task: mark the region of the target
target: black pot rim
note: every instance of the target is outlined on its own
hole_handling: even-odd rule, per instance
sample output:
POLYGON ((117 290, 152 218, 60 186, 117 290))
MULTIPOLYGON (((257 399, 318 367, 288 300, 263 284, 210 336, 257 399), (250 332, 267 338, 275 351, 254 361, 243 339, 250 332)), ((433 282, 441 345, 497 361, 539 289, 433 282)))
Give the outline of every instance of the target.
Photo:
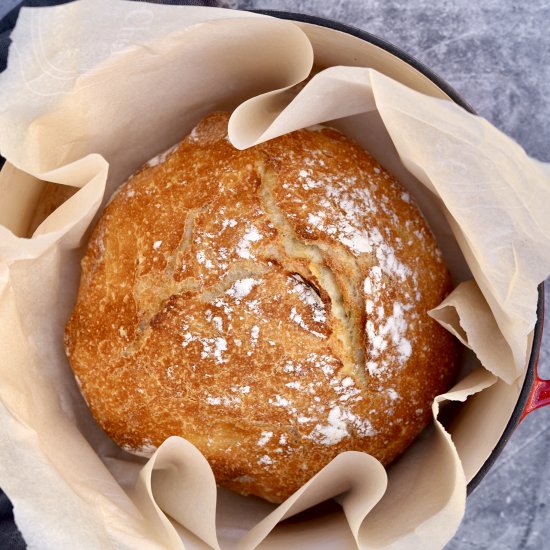
MULTIPOLYGON (((349 25, 321 17, 298 13, 274 10, 250 10, 254 12, 288 20, 312 24, 347 33, 381 48, 397 57, 420 72, 429 79, 445 93, 456 103, 472 114, 478 114, 457 91, 444 80, 425 65, 401 49, 381 38, 368 32, 349 25)), ((520 422, 535 379, 543 329, 544 307, 544 281, 538 286, 537 320, 534 330, 532 347, 526 374, 518 400, 507 424, 499 440, 489 456, 477 473, 470 481, 467 486, 468 496, 475 489, 490 470, 520 422)))

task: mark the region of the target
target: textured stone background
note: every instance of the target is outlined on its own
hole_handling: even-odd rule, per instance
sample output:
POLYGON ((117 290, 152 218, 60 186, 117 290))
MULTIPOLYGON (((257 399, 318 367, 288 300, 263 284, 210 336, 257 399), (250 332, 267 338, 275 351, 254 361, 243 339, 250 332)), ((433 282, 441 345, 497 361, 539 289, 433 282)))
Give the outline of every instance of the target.
MULTIPOLYGON (((302 12, 334 19, 355 26, 384 38, 416 57, 449 82, 478 112, 520 143, 529 154, 542 161, 550 162, 550 36, 548 28, 550 20, 550 2, 543 0, 520 2, 513 0, 488 0, 481 2, 466 0, 442 0, 435 2, 424 0, 351 0, 347 1, 279 0, 268 2, 254 0, 217 2, 220 6, 244 9, 272 9, 302 12)), ((454 539, 447 545, 447 550, 470 549, 509 550, 550 548, 550 406, 529 416, 516 431, 487 477, 468 499, 465 519, 454 539)), ((546 330, 541 353, 540 370, 545 377, 550 377, 550 330, 546 330)), ((0 19, 12 6, 21 3, 17 0, 0 0, 0 19)), ((550 309, 550 299, 546 299, 546 307, 550 309)))

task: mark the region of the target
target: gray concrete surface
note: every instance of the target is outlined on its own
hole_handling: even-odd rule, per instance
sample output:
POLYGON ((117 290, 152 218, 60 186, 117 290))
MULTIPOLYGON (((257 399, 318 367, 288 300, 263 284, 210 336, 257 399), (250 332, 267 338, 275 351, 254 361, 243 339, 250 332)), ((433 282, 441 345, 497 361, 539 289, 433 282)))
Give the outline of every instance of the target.
MULTIPOLYGON (((348 23, 382 37, 405 50, 427 65, 446 80, 481 114, 524 146, 529 155, 550 163, 550 31, 550 2, 546 0, 489 0, 482 2, 463 0, 409 0, 289 1, 236 0, 217 3, 222 6, 244 9, 276 9, 313 14, 348 23)), ((447 545, 447 550, 470 549, 509 550, 550 548, 550 407, 532 414, 521 424, 491 471, 468 500, 465 519, 454 539, 447 545)), ((550 330, 546 330, 539 364, 543 375, 550 377, 550 330)), ((14 4, 18 0, 0 0, 0 17, 14 4)), ((550 312, 550 299, 546 299, 546 306, 550 312)))
POLYGON ((14 7, 20 4, 20 0, 0 0, 0 18, 10 10, 14 7))

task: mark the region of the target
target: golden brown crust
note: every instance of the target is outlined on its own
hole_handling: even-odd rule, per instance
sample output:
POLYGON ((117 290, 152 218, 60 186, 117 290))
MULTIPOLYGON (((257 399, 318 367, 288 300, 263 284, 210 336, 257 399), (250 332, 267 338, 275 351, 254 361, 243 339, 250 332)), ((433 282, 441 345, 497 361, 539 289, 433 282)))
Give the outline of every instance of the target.
POLYGON ((242 152, 234 149, 227 140, 227 113, 210 114, 162 163, 151 162, 134 175, 113 199, 95 229, 82 265, 83 272, 77 303, 66 329, 66 351, 83 393, 98 422, 112 438, 129 451, 148 454, 170 435, 181 435, 197 446, 210 462, 219 484, 245 494, 254 494, 275 502, 283 501, 339 453, 346 450, 367 451, 387 465, 405 449, 429 421, 432 397, 446 390, 455 373, 456 351, 452 337, 427 316, 427 311, 439 303, 450 289, 450 280, 434 240, 415 204, 403 188, 358 146, 333 129, 301 130, 242 152))

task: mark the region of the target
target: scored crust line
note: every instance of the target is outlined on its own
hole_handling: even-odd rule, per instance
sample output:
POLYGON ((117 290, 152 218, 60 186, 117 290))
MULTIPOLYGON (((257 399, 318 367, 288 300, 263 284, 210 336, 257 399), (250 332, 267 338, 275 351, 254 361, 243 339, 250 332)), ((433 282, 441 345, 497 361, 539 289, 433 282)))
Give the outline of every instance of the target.
POLYGON ((208 205, 198 208, 188 209, 182 237, 178 246, 172 253, 168 259, 166 267, 164 271, 166 275, 172 277, 172 276, 177 265, 178 258, 182 255, 191 247, 195 221, 197 215, 205 211, 208 205))
MULTIPOLYGON (((266 161, 257 161, 255 167, 260 180, 260 186, 257 192, 267 218, 280 236, 285 253, 289 259, 304 259, 308 261, 309 275, 313 275, 319 286, 329 298, 333 316, 339 329, 332 332, 330 339, 336 338, 339 342, 338 346, 343 364, 342 373, 356 375, 363 383, 367 382, 364 346, 365 338, 364 299, 359 291, 361 270, 357 258, 342 246, 319 242, 314 244, 298 238, 284 212, 277 206, 273 191, 278 179, 277 172, 267 164, 268 157, 265 153, 266 161), (339 263, 345 263, 354 276, 348 281, 337 277, 328 264, 337 254, 339 263)), ((222 280, 200 291, 200 283, 194 278, 188 278, 178 283, 173 280, 173 273, 179 257, 190 248, 195 227, 195 217, 207 207, 210 202, 206 205, 188 210, 188 216, 180 243, 167 259, 167 266, 164 271, 164 276, 170 280, 166 295, 159 298, 158 307, 154 313, 147 318, 141 319, 136 339, 120 353, 127 358, 139 351, 150 335, 152 321, 163 309, 172 296, 185 292, 197 292, 199 299, 210 302, 226 291, 238 280, 244 277, 257 278, 269 271, 268 267, 261 267, 251 261, 241 261, 231 267, 222 280)), ((134 295, 137 304, 139 298, 134 295)))
MULTIPOLYGON (((171 277, 170 278, 173 283, 169 288, 169 294, 160 299, 158 307, 154 313, 148 317, 140 320, 141 331, 139 329, 136 339, 123 349, 120 356, 130 357, 139 351, 151 333, 153 320, 160 314, 172 297, 187 292, 192 292, 197 291, 197 297, 205 302, 209 302, 215 299, 231 288, 234 283, 243 278, 258 278, 269 270, 269 268, 260 268, 257 266, 252 267, 249 262, 239 262, 230 268, 223 279, 200 292, 200 284, 196 278, 189 278, 185 279, 179 283, 175 283, 171 277)), ((179 250, 175 250, 173 254, 177 254, 179 250)))
MULTIPOLYGON (((285 252, 290 258, 309 260, 308 267, 311 273, 317 280, 320 287, 329 297, 331 304, 331 312, 341 330, 333 331, 331 339, 335 336, 341 343, 343 367, 341 371, 345 374, 355 374, 362 382, 366 382, 366 378, 363 345, 357 345, 364 341, 364 327, 361 321, 362 315, 353 315, 353 308, 347 308, 343 292, 333 271, 327 264, 327 259, 331 256, 328 245, 320 246, 316 244, 312 244, 298 238, 284 212, 277 206, 273 191, 278 179, 277 173, 264 162, 258 160, 255 166, 261 182, 258 194, 266 215, 281 237, 285 252)), ((349 297, 356 299, 356 311, 363 312, 362 298, 355 292, 351 292, 351 283, 346 290, 349 297)), ((346 254, 346 260, 353 265, 353 269, 356 274, 360 271, 356 259, 350 254, 346 254)))

